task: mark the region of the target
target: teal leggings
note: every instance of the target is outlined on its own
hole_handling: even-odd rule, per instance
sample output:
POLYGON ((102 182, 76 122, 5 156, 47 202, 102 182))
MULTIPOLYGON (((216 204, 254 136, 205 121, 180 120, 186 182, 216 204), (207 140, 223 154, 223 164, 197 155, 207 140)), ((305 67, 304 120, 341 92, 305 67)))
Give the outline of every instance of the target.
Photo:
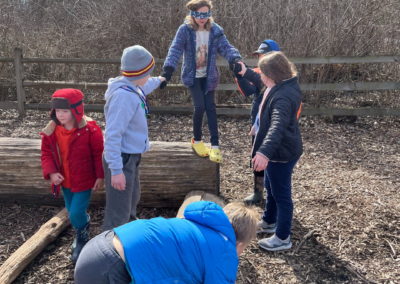
POLYGON ((71 193, 71 189, 62 187, 62 189, 65 201, 65 205, 69 213, 69 217, 71 222, 75 229, 80 229, 85 226, 88 221, 88 218, 86 212, 90 201, 91 193, 92 189, 91 189, 76 193, 71 193))

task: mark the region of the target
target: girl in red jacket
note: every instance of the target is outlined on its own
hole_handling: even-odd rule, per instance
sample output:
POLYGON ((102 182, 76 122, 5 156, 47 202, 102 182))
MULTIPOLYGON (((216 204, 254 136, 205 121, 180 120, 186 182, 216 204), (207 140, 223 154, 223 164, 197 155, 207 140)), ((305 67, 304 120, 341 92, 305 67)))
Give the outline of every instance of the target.
POLYGON ((59 196, 60 186, 62 189, 65 201, 65 205, 69 213, 70 220, 76 231, 76 237, 71 247, 72 251, 71 261, 76 262, 82 249, 89 239, 89 232, 90 218, 86 211, 89 204, 92 188, 95 190, 104 187, 104 174, 102 165, 103 139, 102 131, 96 122, 84 115, 83 106, 83 95, 81 91, 74 89, 62 89, 55 92, 52 97, 50 114, 51 122, 45 127, 41 133, 42 137, 42 152, 41 159, 44 178, 52 181, 52 192, 55 197, 59 196))

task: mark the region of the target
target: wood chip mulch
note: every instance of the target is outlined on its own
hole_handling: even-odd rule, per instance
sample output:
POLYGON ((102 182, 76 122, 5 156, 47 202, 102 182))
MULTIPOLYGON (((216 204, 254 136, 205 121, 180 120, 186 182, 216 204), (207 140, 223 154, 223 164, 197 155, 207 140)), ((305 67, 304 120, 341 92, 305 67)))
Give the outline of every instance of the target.
MULTIPOLYGON (((271 253, 260 249, 255 239, 240 257, 240 264, 236 283, 400 283, 400 165, 400 118, 358 118, 353 124, 343 120, 338 124, 332 124, 322 117, 303 117, 300 121, 304 145, 304 153, 295 168, 292 182, 293 186, 294 216, 292 231, 293 248, 288 251, 271 253)), ((247 135, 249 128, 249 118, 219 117, 219 126, 221 146, 224 162, 221 168, 221 192, 227 201, 240 201, 252 191, 252 171, 249 167, 250 139, 247 135)), ((61 209, 57 207, 7 204, 0 206, 0 265, 47 221, 61 209)), ((70 252, 69 248, 74 236, 74 231, 70 226, 50 245, 20 274, 15 283, 73 283, 74 266, 69 260, 70 252)), ((48 112, 28 111, 28 116, 22 119, 13 111, 0 110, 0 137, 40 138, 39 133, 48 121, 48 112)), ((170 116, 153 115, 149 121, 150 138, 154 141, 188 141, 191 137, 191 116, 170 116)), ((177 209, 165 208, 139 208, 139 218, 175 217, 177 209)), ((92 218, 91 237, 99 233, 104 215, 104 206, 91 206, 89 212, 92 218)), ((104 129, 104 114, 90 114, 98 123, 104 129)), ((204 141, 209 142, 208 128, 204 127, 204 141)), ((261 218, 265 201, 257 204, 261 218)), ((264 238, 267 234, 258 236, 264 238)))

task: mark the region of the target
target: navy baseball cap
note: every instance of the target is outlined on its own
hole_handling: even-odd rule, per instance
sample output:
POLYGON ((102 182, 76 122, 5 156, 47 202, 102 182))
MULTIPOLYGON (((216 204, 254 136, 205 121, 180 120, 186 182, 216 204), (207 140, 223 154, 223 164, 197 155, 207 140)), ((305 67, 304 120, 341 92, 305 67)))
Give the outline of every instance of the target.
POLYGON ((258 54, 265 54, 272 51, 280 51, 278 44, 274 41, 270 39, 266 39, 268 40, 263 41, 259 47, 258 50, 253 52, 252 55, 254 56, 258 54))

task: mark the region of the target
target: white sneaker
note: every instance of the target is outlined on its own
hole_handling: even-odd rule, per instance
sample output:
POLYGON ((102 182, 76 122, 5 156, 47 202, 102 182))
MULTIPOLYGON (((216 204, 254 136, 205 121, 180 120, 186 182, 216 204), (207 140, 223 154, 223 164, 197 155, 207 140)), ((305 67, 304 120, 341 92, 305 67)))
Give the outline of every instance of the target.
POLYGON ((277 225, 275 224, 277 223, 269 224, 267 223, 263 220, 257 223, 257 233, 275 233, 277 225))
POLYGON ((292 246, 292 244, 290 240, 290 235, 286 240, 282 240, 280 239, 274 234, 273 236, 269 238, 263 239, 258 242, 260 246, 261 247, 266 250, 271 251, 277 251, 290 249, 292 246))

